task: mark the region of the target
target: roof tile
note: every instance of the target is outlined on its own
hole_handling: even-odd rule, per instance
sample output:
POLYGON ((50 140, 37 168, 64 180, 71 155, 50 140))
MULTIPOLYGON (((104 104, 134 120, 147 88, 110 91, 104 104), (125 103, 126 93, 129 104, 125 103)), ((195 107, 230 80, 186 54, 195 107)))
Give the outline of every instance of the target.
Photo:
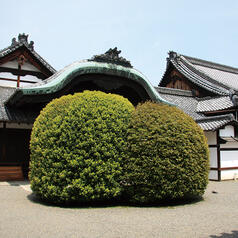
POLYGON ((222 97, 203 100, 193 97, 190 93, 190 97, 188 91, 181 90, 161 87, 154 88, 160 93, 161 97, 174 104, 175 104, 182 110, 193 118, 203 130, 210 131, 214 131, 219 128, 223 127, 225 125, 233 122, 238 123, 235 119, 233 114, 228 114, 217 116, 206 116, 201 112, 197 110, 199 104, 199 108, 205 110, 208 106, 211 110, 224 107, 229 106, 231 102, 229 97, 222 97))
POLYGON ((208 112, 221 110, 230 108, 234 107, 234 106, 229 96, 226 96, 222 97, 206 99, 203 99, 198 101, 197 110, 195 111, 200 112, 208 112))

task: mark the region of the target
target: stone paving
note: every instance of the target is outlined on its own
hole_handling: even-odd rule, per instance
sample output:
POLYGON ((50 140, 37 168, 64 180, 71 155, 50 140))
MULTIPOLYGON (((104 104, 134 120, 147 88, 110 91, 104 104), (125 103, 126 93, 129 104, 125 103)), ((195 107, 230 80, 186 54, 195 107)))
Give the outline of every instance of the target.
POLYGON ((101 237, 105 238, 114 237, 131 238, 136 237, 183 238, 198 237, 204 238, 208 237, 213 238, 229 238, 238 237, 238 181, 210 182, 206 191, 203 201, 190 204, 164 207, 144 207, 122 206, 100 207, 83 207, 65 208, 47 205, 38 202, 32 193, 28 181, 22 182, 0 182, 0 237, 9 238, 47 237, 51 238, 60 237, 90 238, 101 237))

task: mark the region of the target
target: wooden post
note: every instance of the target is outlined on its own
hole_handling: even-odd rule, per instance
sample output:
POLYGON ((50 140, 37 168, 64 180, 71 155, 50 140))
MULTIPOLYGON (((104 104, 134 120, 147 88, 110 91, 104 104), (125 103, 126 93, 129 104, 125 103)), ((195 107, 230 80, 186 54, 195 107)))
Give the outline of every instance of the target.
POLYGON ((20 85, 20 75, 19 75, 21 70, 21 66, 23 65, 26 60, 25 56, 24 55, 20 55, 18 59, 18 69, 19 73, 17 77, 17 89, 20 85))
MULTIPOLYGON (((19 88, 20 84, 20 75, 18 75, 17 78, 17 88, 19 88)), ((21 70, 21 66, 19 62, 18 64, 18 70, 20 71, 21 70)))

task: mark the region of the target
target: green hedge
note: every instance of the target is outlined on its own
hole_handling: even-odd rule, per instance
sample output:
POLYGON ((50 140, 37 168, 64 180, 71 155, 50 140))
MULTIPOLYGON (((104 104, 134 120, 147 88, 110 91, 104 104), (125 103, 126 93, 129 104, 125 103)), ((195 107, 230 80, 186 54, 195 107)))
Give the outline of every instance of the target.
POLYGON ((209 159, 207 142, 202 129, 194 122, 192 118, 177 108, 169 105, 147 102, 138 106, 134 112, 128 134, 128 160, 125 167, 126 174, 124 180, 126 193, 131 201, 139 203, 150 203, 165 199, 177 199, 188 198, 196 196, 202 196, 208 183, 209 159))
POLYGON ((32 190, 41 198, 56 203, 61 203, 75 201, 83 202, 104 200, 116 197, 121 194, 121 186, 122 164, 124 157, 124 149, 126 141, 128 127, 132 112, 134 108, 128 100, 118 95, 108 94, 102 92, 92 91, 84 91, 86 92, 64 96, 49 103, 41 112, 34 124, 31 136, 30 147, 31 153, 30 168, 30 172, 29 176, 32 190))

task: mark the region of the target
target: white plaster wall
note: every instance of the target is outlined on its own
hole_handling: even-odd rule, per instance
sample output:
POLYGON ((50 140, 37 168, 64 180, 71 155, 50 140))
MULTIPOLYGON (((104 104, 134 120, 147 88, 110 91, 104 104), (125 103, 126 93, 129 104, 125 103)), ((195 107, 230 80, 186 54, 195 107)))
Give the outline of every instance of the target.
MULTIPOLYGON (((16 69, 18 69, 18 64, 17 60, 13 60, 1 65, 1 67, 16 69)), ((38 69, 33 65, 27 62, 25 62, 22 66, 21 68, 24 70, 39 72, 41 71, 38 69)))
POLYGON ((236 142, 228 142, 224 144, 222 144, 221 143, 220 148, 238 148, 238 142, 234 141, 236 142))
POLYGON ((221 163, 221 168, 232 167, 238 167, 238 151, 221 151, 220 155, 221 163))
POLYGON ((20 123, 6 123, 6 128, 17 129, 32 129, 33 124, 32 126, 32 124, 20 123))
POLYGON ((0 86, 7 87, 16 87, 17 85, 17 83, 16 82, 8 81, 0 80, 0 86))
POLYGON ((22 80, 26 80, 32 82, 39 82, 43 81, 35 76, 31 75, 26 75, 24 76, 20 76, 21 81, 22 80))
MULTIPOLYGON (((21 79, 30 81, 35 82, 39 82, 43 80, 38 78, 38 77, 31 75, 26 75, 24 76, 20 76, 21 79)), ((17 80, 17 75, 15 75, 9 72, 0 72, 0 78, 14 79, 17 80)))
POLYGON ((217 132, 209 131, 205 131, 204 133, 208 141, 209 146, 210 145, 214 145, 217 144, 216 133, 217 132))
MULTIPOLYGON (((42 79, 40 79, 35 76, 29 75, 25 75, 20 77, 20 87, 23 87, 32 85, 34 83, 42 82, 42 79), (33 83, 27 83, 21 82, 21 80, 26 80, 31 82, 33 83)), ((0 80, 0 86, 12 87, 16 87, 17 86, 17 82, 16 81, 0 80)), ((10 73, 4 72, 0 72, 0 78, 6 78, 13 79, 17 80, 17 76, 10 73)))
POLYGON ((218 180, 218 171, 212 170, 210 170, 209 175, 209 179, 212 180, 218 180))
POLYGON ((232 137, 230 136, 234 137, 234 127, 231 125, 226 125, 224 129, 220 129, 219 132, 220 137, 232 137))
POLYGON ((209 148, 210 154, 210 167, 217 168, 217 148, 209 148))
POLYGON ((0 78, 6 78, 13 79, 17 79, 17 76, 12 74, 13 73, 7 72, 0 72, 0 78))
MULTIPOLYGON (((16 78, 18 77, 12 74, 13 73, 5 72, 0 72, 0 78, 1 78, 16 79, 14 80, 18 79, 16 78)), ((7 81, 3 80, 0 80, 0 86, 11 87, 16 87, 16 82, 9 81, 5 80, 7 81)))
POLYGON ((221 180, 228 180, 235 179, 235 177, 238 181, 238 169, 234 169, 236 170, 227 170, 221 171, 221 180))
POLYGON ((28 83, 20 82, 20 88, 27 87, 28 86, 32 86, 33 84, 32 83, 28 83))
POLYGON ((32 71, 36 72, 40 72, 40 70, 33 65, 27 62, 25 62, 21 68, 24 70, 32 71))
POLYGON ((10 68, 14 69, 18 69, 18 64, 17 60, 12 60, 14 61, 10 61, 1 65, 1 67, 10 68))

